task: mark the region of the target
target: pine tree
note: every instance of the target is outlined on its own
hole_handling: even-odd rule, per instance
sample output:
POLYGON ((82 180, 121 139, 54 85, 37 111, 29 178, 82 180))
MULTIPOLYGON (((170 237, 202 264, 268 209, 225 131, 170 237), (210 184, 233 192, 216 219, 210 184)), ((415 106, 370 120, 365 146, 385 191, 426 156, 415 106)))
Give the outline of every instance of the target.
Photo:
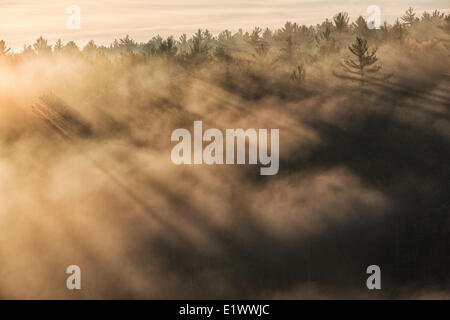
POLYGON ((63 48, 63 52, 66 54, 72 55, 76 55, 76 54, 80 53, 80 50, 76 43, 73 41, 69 41, 63 48))
POLYGON ((376 49, 372 49, 370 53, 368 47, 367 40, 357 37, 355 43, 348 47, 350 51, 356 58, 356 59, 349 58, 345 60, 342 66, 345 71, 350 73, 359 75, 360 79, 365 80, 368 73, 375 73, 381 69, 381 67, 377 65, 374 65, 378 60, 376 56, 376 49))
POLYGON ((288 21, 287 21, 284 26, 277 33, 277 38, 283 41, 285 41, 285 43, 281 50, 283 53, 283 57, 286 61, 291 62, 293 62, 295 56, 296 46, 295 36, 297 31, 298 31, 298 26, 296 23, 292 23, 288 21))
POLYGON ((21 54, 21 56, 27 57, 31 57, 35 55, 35 51, 34 51, 32 46, 31 45, 27 45, 25 44, 23 48, 23 50, 21 54))
POLYGON ((218 36, 218 40, 221 44, 225 44, 227 42, 231 41, 232 37, 232 35, 230 31, 229 30, 225 30, 221 32, 220 32, 218 36))
POLYGON ((126 35, 126 37, 122 39, 119 39, 119 47, 123 48, 128 52, 133 52, 137 49, 138 45, 133 39, 131 39, 129 35, 126 35))
POLYGON ((390 30, 391 28, 389 24, 385 21, 384 21, 383 25, 380 26, 380 34, 383 41, 385 41, 389 39, 390 34, 390 30))
POLYGON ((0 56, 5 56, 10 52, 10 48, 7 48, 6 44, 4 40, 1 40, 0 43, 0 56))
POLYGON ((426 12, 423 12, 421 19, 423 21, 435 23, 438 23, 445 18, 445 14, 437 10, 436 10, 431 13, 426 12))
POLYGON ((319 31, 317 36, 315 38, 320 55, 321 54, 322 54, 326 55, 337 51, 336 44, 334 37, 332 35, 332 27, 333 27, 332 23, 326 23, 330 21, 326 20, 324 24, 322 26, 323 31, 319 31))
POLYGON ((268 52, 268 45, 266 41, 259 34, 263 31, 259 27, 255 27, 250 36, 250 43, 253 47, 256 53, 257 57, 261 58, 266 56, 268 52))
POLYGON ((83 54, 91 58, 95 58, 97 55, 98 47, 93 40, 90 40, 83 48, 82 53, 83 51, 83 54))
POLYGON ((175 44, 175 41, 172 35, 165 40, 161 42, 159 48, 158 52, 159 54, 167 56, 172 57, 176 55, 178 49, 175 44))
POLYGON ((413 24, 419 20, 416 16, 415 18, 415 13, 412 7, 409 7, 407 11, 405 13, 401 18, 401 19, 404 23, 404 25, 408 26, 412 26, 413 24))
POLYGON ((369 34, 370 30, 367 25, 367 21, 361 16, 358 17, 358 18, 352 25, 353 30, 357 37, 366 38, 369 34))
POLYGON ((268 28, 266 28, 262 36, 263 39, 267 42, 272 40, 273 35, 272 31, 268 28))
POLYGON ((338 32, 342 32, 346 30, 348 28, 349 20, 348 13, 344 12, 339 12, 341 13, 336 14, 333 18, 335 25, 336 29, 338 32))
POLYGON ((55 44, 53 48, 54 53, 60 53, 62 50, 64 45, 63 44, 61 39, 58 39, 55 44))
POLYGON ((397 19, 391 30, 391 34, 393 39, 398 41, 403 40, 407 32, 404 25, 397 19))
POLYGON ((305 70, 303 66, 304 65, 298 65, 291 75, 291 80, 299 84, 303 82, 305 78, 306 74, 305 70))
POLYGON ((49 44, 48 46, 48 41, 41 36, 40 36, 33 45, 34 49, 38 55, 47 55, 51 54, 52 50, 52 48, 49 44))
POLYGON ((255 27, 250 36, 250 41, 253 45, 257 44, 260 39, 260 34, 262 31, 263 30, 258 27, 255 27))
POLYGON ((209 51, 209 48, 204 38, 204 36, 200 28, 195 35, 192 37, 191 54, 193 56, 207 55, 209 51))
POLYGON ((184 55, 187 53, 188 53, 189 47, 187 39, 187 35, 186 34, 182 34, 179 38, 176 44, 177 45, 179 54, 184 55))

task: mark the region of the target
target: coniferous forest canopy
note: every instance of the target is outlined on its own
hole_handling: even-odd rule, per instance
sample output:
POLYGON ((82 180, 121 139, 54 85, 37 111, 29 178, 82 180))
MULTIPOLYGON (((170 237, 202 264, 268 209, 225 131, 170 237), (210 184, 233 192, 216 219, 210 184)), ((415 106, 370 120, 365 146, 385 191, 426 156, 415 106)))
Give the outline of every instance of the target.
POLYGON ((369 30, 363 17, 353 20, 343 11, 317 25, 308 26, 288 21, 280 29, 226 30, 215 35, 204 29, 189 37, 154 37, 140 44, 127 35, 106 46, 91 41, 81 48, 74 41, 50 43, 43 36, 16 53, 9 48, 8 39, 0 40, 0 298, 450 298, 450 63, 450 15, 437 11, 419 13, 410 8, 393 23, 369 30), (202 120, 204 128, 280 128, 280 172, 275 176, 260 176, 255 165, 207 166, 175 166, 170 160, 172 130, 192 127, 194 120, 202 120), (87 278, 82 291, 70 292, 64 287, 66 266, 77 263, 87 278), (366 287, 366 266, 378 264, 382 271, 382 290, 369 291, 366 287))

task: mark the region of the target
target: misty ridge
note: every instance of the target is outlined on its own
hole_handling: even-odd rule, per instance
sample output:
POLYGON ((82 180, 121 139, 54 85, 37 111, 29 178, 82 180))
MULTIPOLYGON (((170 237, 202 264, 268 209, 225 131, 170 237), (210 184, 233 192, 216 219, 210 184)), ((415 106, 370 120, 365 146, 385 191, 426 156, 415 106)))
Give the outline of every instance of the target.
POLYGON ((277 30, 224 31, 215 36, 205 30, 178 39, 155 37, 144 43, 138 43, 128 36, 107 46, 97 46, 93 40, 81 49, 73 42, 51 44, 42 37, 19 53, 12 53, 5 40, 0 41, 0 298, 268 298, 450 298, 450 69, 450 15, 437 12, 419 14, 410 8, 392 25, 385 23, 378 29, 369 29, 363 16, 352 22, 344 11, 316 26, 305 26, 290 21, 277 30), (205 128, 279 128, 279 174, 261 177, 258 167, 246 165, 214 166, 177 166, 170 161, 172 130, 189 127, 200 119, 205 128), (81 266, 83 290, 70 292, 65 287, 67 265, 81 266), (369 291, 366 287, 366 268, 373 263, 382 267, 382 290, 369 291))

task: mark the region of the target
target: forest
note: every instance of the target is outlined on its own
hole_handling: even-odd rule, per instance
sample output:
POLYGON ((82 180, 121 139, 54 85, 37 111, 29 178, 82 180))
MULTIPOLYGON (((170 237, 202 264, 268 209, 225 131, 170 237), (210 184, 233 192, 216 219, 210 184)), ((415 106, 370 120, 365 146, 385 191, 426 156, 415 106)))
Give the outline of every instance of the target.
POLYGON ((8 39, 0 40, 0 276, 0 298, 183 298, 187 299, 234 298, 332 298, 450 298, 450 15, 438 11, 418 13, 411 7, 393 23, 370 29, 363 16, 352 21, 345 11, 310 26, 288 21, 280 29, 226 30, 216 35, 202 28, 190 37, 154 37, 140 44, 127 35, 103 46, 92 40, 80 48, 74 41, 50 43, 44 36, 17 52, 9 48, 8 39), (260 176, 258 167, 247 165, 216 165, 178 166, 170 161, 172 130, 189 127, 201 119, 204 128, 279 128, 280 159, 278 175, 260 176), (66 266, 77 263, 86 279, 80 292, 70 292, 65 289, 66 266), (373 264, 381 266, 382 290, 366 290, 366 267, 373 264))

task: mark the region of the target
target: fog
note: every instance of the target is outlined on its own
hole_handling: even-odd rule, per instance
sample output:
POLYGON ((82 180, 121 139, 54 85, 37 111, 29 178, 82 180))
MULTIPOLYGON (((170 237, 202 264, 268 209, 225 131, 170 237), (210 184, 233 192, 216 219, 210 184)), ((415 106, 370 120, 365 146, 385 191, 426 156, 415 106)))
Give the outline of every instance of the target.
POLYGON ((449 298, 450 255, 449 181, 450 127, 449 100, 448 17, 433 22, 421 21, 407 28, 401 39, 393 38, 395 30, 391 26, 385 39, 381 31, 367 31, 368 46, 378 48, 379 78, 359 78, 345 73, 340 63, 351 55, 348 46, 355 41, 356 31, 332 32, 337 47, 329 52, 320 51, 321 44, 313 39, 296 42, 293 57, 286 58, 286 43, 281 33, 268 40, 268 52, 260 55, 244 34, 224 43, 226 55, 218 51, 219 39, 210 40, 208 53, 182 52, 181 43, 175 56, 160 51, 150 54, 136 50, 97 48, 96 56, 83 52, 2 56, 0 79, 0 298, 187 298, 449 298), (176 165, 171 162, 171 132, 179 127, 193 131, 193 120, 203 120, 203 128, 280 128, 280 172, 273 176, 259 176, 259 165, 176 165), (377 263, 382 269, 382 291, 366 290, 366 266, 377 263), (82 291, 68 291, 65 286, 67 265, 79 265, 82 271, 82 291), (306 72, 303 79, 291 75, 298 65, 306 72))

